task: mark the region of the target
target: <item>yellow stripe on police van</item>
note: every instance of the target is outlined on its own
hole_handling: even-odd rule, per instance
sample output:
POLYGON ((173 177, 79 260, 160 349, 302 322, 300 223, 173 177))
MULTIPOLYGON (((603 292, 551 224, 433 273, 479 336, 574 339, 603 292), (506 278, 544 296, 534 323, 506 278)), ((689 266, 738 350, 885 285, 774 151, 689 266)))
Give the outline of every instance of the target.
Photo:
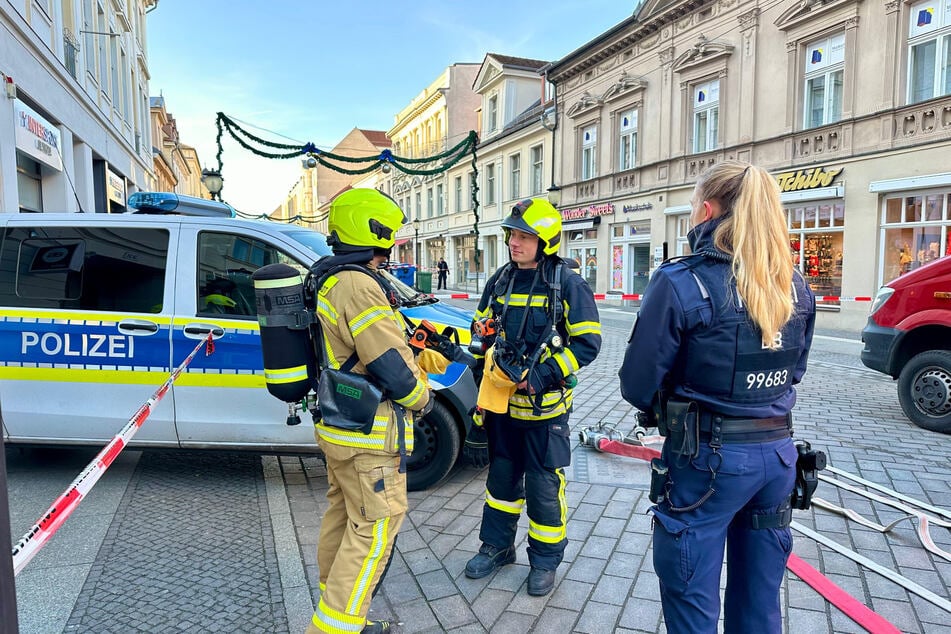
MULTIPOLYGON (((116 324, 127 319, 135 318, 139 313, 91 312, 90 311, 74 312, 64 310, 38 309, 27 309, 29 310, 4 308, 0 312, 0 319, 13 322, 19 319, 26 323, 39 323, 52 322, 65 324, 86 325, 101 325, 106 326, 116 324)), ((171 317, 158 315, 150 313, 142 313, 148 320, 160 325, 167 325, 173 322, 171 317)))
MULTIPOLYGON (((171 370, 145 370, 140 368, 106 369, 63 368, 49 367, 23 367, 1 366, 0 371, 0 380, 41 381, 67 383, 106 383, 126 385, 161 385, 169 376, 171 370)), ((234 374, 187 372, 181 374, 175 382, 175 386, 241 388, 264 388, 266 383, 262 374, 234 374)))

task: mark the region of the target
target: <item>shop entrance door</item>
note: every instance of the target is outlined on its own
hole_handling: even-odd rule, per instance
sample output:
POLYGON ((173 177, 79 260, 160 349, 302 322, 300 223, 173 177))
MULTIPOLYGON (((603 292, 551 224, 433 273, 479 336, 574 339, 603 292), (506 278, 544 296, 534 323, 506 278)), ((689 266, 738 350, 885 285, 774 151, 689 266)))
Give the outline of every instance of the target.
POLYGON ((649 274, 651 259, 650 245, 648 243, 631 245, 631 269, 632 273, 631 288, 631 293, 636 294, 643 294, 649 280, 649 274))

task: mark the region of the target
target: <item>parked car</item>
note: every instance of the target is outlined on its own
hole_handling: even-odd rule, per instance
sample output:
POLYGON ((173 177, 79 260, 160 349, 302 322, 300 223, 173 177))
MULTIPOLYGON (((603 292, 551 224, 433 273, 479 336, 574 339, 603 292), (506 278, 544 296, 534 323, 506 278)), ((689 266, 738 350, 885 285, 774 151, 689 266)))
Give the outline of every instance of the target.
MULTIPOLYGON (((237 219, 228 205, 167 194, 139 193, 130 197, 129 206, 153 213, 99 214, 0 214, 0 420, 5 441, 10 444, 104 445, 195 346, 211 332, 216 343, 213 355, 198 354, 133 439, 132 446, 229 449, 271 452, 318 452, 311 424, 287 426, 288 406, 270 395, 265 387, 252 273, 263 265, 282 262, 305 272, 314 261, 331 253, 323 234, 285 223, 237 219)), ((433 411, 416 425, 415 450, 407 463, 410 489, 427 488, 446 476, 455 462, 469 426, 477 392, 470 370, 453 366, 445 375, 430 376, 437 397, 433 411)), ((440 326, 454 326, 467 338, 472 314, 422 295, 393 278, 399 309, 413 326, 422 318, 440 326)))
POLYGON ((910 420, 922 428, 951 434, 951 257, 946 256, 904 274, 881 287, 873 303, 867 324, 862 333, 863 349, 861 359, 867 367, 889 375, 898 380, 898 398, 903 411, 910 420))

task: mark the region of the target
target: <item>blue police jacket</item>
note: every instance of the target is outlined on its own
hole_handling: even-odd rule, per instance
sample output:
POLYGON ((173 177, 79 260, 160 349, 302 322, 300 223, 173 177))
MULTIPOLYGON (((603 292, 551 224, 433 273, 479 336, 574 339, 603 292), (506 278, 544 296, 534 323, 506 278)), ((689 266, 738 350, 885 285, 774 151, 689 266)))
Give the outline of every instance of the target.
POLYGON ((712 220, 698 226, 692 255, 666 262, 655 271, 644 295, 619 374, 623 399, 640 409, 648 412, 662 388, 668 398, 696 401, 706 411, 732 417, 761 418, 785 415, 793 408, 796 398, 795 385, 804 375, 815 322, 815 297, 798 270, 793 277, 794 314, 779 334, 781 348, 771 349, 763 347, 760 329, 751 321, 737 292, 729 255, 714 248, 713 231, 720 221, 712 220))

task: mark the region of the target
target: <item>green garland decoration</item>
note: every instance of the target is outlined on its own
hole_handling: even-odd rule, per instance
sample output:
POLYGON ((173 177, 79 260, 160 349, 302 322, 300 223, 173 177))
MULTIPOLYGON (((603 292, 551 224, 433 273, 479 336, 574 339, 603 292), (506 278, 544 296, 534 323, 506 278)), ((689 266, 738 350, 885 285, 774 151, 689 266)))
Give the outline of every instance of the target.
MULTIPOLYGON (((443 152, 428 157, 412 158, 395 155, 387 148, 379 154, 361 157, 349 157, 321 150, 310 141, 302 146, 266 140, 248 131, 222 112, 218 112, 216 119, 217 135, 216 139, 218 172, 222 174, 222 137, 225 131, 242 147, 258 156, 274 159, 286 159, 304 156, 312 157, 320 164, 339 173, 350 175, 366 174, 382 167, 391 166, 407 174, 421 176, 435 175, 444 173, 461 161, 466 155, 471 155, 472 173, 472 194, 475 242, 474 260, 477 276, 480 268, 480 252, 478 247, 479 231, 479 213, 477 153, 478 134, 471 130, 461 142, 443 152), (364 167, 348 168, 336 163, 355 164, 369 163, 364 167), (427 168, 413 166, 438 163, 435 167, 427 168), (254 144, 268 148, 261 149, 254 144)), ((298 215, 287 220, 320 221, 327 215, 311 218, 298 215)), ((271 218, 264 213, 258 216, 242 214, 243 218, 271 218)))

